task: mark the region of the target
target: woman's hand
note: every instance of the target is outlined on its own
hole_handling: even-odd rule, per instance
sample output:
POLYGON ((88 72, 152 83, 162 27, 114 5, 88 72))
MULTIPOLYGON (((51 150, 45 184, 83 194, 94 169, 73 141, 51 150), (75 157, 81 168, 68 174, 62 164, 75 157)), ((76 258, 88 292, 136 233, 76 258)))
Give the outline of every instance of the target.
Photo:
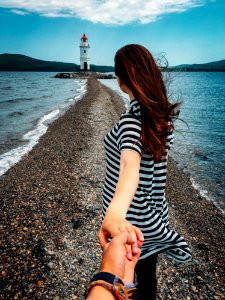
POLYGON ((139 248, 140 248, 144 240, 144 237, 140 229, 133 225, 125 219, 124 218, 109 216, 106 215, 99 232, 99 238, 101 247, 103 250, 105 246, 108 242, 108 238, 110 237, 114 237, 121 233, 122 232, 128 232, 133 240, 135 242, 131 244, 133 245, 126 245, 126 253, 128 260, 132 260, 133 255, 135 255, 139 252, 139 248))

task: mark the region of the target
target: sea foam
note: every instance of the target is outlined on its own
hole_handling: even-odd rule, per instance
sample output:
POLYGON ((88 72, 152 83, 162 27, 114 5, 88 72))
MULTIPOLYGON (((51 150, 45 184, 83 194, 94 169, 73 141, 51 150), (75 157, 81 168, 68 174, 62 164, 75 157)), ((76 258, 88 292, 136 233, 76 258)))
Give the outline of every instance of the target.
POLYGON ((77 94, 72 98, 67 101, 67 106, 61 106, 62 112, 59 108, 52 111, 41 117, 34 129, 29 131, 23 135, 22 140, 26 143, 23 145, 21 145, 7 152, 0 155, 0 176, 4 174, 7 170, 20 161, 22 157, 27 155, 38 142, 41 136, 46 133, 49 125, 51 123, 65 112, 65 109, 68 109, 72 105, 78 101, 86 92, 86 79, 81 82, 76 82, 79 87, 76 91, 77 94))

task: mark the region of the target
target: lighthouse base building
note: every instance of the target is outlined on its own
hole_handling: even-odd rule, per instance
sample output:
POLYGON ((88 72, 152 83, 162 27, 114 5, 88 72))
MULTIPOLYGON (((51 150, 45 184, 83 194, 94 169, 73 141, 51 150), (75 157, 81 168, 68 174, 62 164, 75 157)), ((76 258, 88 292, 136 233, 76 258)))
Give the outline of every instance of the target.
POLYGON ((80 48, 80 70, 82 71, 86 71, 90 70, 90 61, 89 52, 90 46, 88 42, 87 41, 88 39, 86 35, 84 33, 81 39, 80 48))

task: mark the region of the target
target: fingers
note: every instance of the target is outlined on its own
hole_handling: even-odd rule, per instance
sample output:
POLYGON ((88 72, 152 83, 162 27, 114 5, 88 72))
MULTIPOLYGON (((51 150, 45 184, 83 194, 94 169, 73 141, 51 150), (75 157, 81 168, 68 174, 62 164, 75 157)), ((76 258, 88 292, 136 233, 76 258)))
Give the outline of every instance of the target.
POLYGON ((126 251, 126 256, 128 260, 132 261, 133 258, 132 249, 130 245, 125 245, 126 251))
POLYGON ((139 249, 137 237, 134 231, 133 231, 129 234, 132 236, 132 240, 134 241, 131 245, 131 251, 134 256, 138 251, 139 249))
POLYGON ((131 245, 131 247, 126 247, 127 254, 126 255, 129 260, 131 260, 133 255, 137 254, 139 252, 139 248, 141 247, 144 240, 144 237, 140 229, 126 221, 126 223, 121 224, 119 228, 119 231, 122 232, 126 232, 129 234, 125 237, 126 236, 123 236, 125 245, 126 244, 131 245), (125 241, 126 239, 126 243, 125 241))
POLYGON ((128 228, 127 226, 127 230, 130 234, 130 236, 133 242, 131 244, 131 251, 134 256, 137 252, 138 253, 140 246, 139 248, 136 232, 134 230, 133 226, 129 226, 128 228))
POLYGON ((123 246, 127 244, 130 245, 134 243, 135 241, 135 240, 134 236, 130 234, 131 233, 126 230, 119 232, 119 233, 116 237, 115 236, 113 240, 118 243, 118 244, 122 246, 123 244, 123 246))
POLYGON ((144 236, 141 230, 135 226, 133 224, 132 226, 133 230, 134 230, 136 235, 139 242, 143 243, 144 239, 144 236))
POLYGON ((133 260, 134 266, 135 266, 140 256, 141 252, 140 248, 138 248, 138 250, 136 254, 134 255, 133 256, 133 260))
POLYGON ((132 249, 134 244, 136 248, 137 242, 137 241, 135 233, 132 231, 133 232, 128 232, 130 231, 127 227, 127 230, 122 232, 120 232, 120 234, 113 238, 112 243, 116 244, 118 248, 119 247, 122 246, 124 247, 125 245, 126 252, 126 256, 128 260, 132 260, 133 256, 134 255, 138 252, 138 249, 133 252, 135 253, 133 253, 132 249))
POLYGON ((113 224, 108 222, 103 222, 102 226, 99 232, 99 239, 102 250, 107 243, 110 236, 114 237, 113 242, 114 243, 112 244, 117 243, 118 247, 120 245, 128 245, 124 248, 126 248, 126 255, 129 260, 132 260, 132 256, 137 254, 139 252, 139 248, 141 247, 144 240, 144 237, 140 229, 130 223, 126 220, 122 220, 122 222, 120 221, 118 225, 113 224))

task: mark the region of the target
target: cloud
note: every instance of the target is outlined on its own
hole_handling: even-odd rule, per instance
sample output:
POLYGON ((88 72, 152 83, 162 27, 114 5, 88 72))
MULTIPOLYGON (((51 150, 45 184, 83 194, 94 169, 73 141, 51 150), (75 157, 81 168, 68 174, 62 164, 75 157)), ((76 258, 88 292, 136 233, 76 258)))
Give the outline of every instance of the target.
POLYGON ((28 12, 21 10, 16 9, 12 9, 11 12, 15 14, 22 15, 27 15, 28 13, 28 12))
POLYGON ((138 22, 144 24, 153 22, 165 14, 174 13, 179 13, 198 6, 204 5, 205 0, 130 0, 126 1, 122 0, 47 0, 0 0, 0 7, 12 9, 12 12, 22 14, 30 12, 36 13, 43 16, 50 17, 75 17, 95 23, 99 23, 111 25, 122 25, 134 22, 138 22))

